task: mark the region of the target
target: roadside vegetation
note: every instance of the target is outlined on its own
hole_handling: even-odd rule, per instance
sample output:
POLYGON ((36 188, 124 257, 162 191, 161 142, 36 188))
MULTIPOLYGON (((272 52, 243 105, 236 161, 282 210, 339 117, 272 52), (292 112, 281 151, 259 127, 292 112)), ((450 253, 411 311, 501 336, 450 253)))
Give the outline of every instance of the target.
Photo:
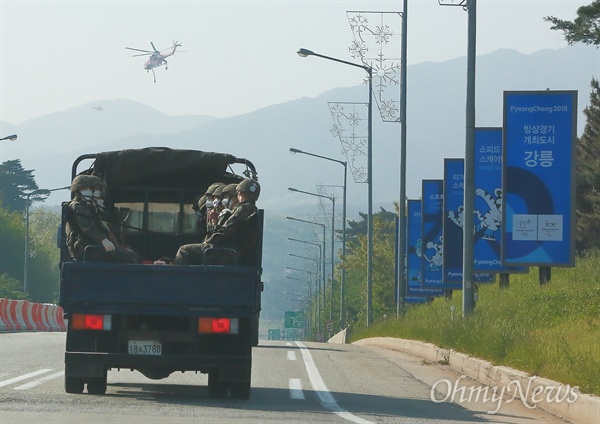
POLYGON ((438 298, 426 305, 411 305, 403 316, 380 321, 369 328, 357 329, 351 336, 351 341, 369 337, 396 337, 433 343, 443 348, 452 349, 490 361, 494 364, 507 366, 573 386, 579 386, 582 392, 600 395, 600 267, 600 250, 593 250, 577 258, 576 268, 553 268, 551 282, 540 286, 537 267, 531 268, 528 274, 511 274, 509 287, 500 289, 498 284, 479 285, 479 300, 472 315, 467 318, 462 317, 462 292, 456 291, 451 299, 438 298))

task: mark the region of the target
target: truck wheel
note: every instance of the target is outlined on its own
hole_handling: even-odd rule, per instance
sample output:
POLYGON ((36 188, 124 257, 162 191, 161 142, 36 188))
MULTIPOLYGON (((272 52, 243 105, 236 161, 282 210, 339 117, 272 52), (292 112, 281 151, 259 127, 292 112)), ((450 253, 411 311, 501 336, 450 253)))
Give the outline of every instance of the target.
POLYGON ((84 383, 82 379, 77 377, 65 377, 65 391, 66 393, 75 394, 80 394, 83 392, 84 388, 84 383))
POLYGON ((219 372, 218 368, 213 370, 209 371, 208 382, 208 392, 210 398, 224 398, 227 393, 227 387, 220 379, 219 372))
POLYGON ((89 394, 96 395, 102 395, 106 393, 107 387, 107 380, 106 375, 105 377, 93 378, 88 379, 87 384, 87 390, 89 394))
POLYGON ((250 382, 236 382, 231 384, 231 394, 232 398, 237 399, 241 399, 245 400, 249 399, 251 390, 251 386, 250 382))

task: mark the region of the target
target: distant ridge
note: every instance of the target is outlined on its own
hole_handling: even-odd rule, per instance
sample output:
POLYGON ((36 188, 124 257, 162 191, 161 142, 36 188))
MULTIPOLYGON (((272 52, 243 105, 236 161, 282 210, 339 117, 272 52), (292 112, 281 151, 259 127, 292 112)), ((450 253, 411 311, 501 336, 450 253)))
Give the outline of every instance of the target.
MULTIPOLYGON (((243 115, 219 119, 207 116, 168 116, 151 107, 126 99, 98 100, 60 112, 31 119, 19 125, 2 123, 2 133, 18 133, 18 142, 2 144, 2 161, 19 157, 26 169, 33 169, 38 185, 43 188, 61 187, 69 183, 71 162, 80 154, 109 150, 156 146, 225 152, 250 159, 257 167, 262 187, 261 201, 264 206, 281 213, 314 204, 313 200, 286 191, 291 186, 310 191, 318 184, 337 185, 342 184, 342 171, 336 165, 289 153, 290 146, 343 161, 340 142, 330 134, 332 123, 327 101, 367 101, 366 84, 333 89, 315 98, 302 98, 266 107, 243 115)), ((464 126, 466 79, 466 57, 461 57, 440 63, 428 62, 409 66, 407 94, 407 194, 411 199, 420 196, 421 179, 441 178, 443 158, 464 156, 464 126)), ((544 50, 527 55, 512 50, 502 49, 479 56, 476 65, 477 73, 476 126, 502 126, 502 91, 507 90, 579 90, 579 134, 585 122, 582 111, 589 99, 591 78, 598 75, 598 58, 596 49, 588 46, 573 46, 555 50, 544 50)), ((382 123, 375 107, 373 137, 374 208, 394 209, 392 203, 398 199, 400 124, 382 123)), ((348 210, 353 213, 366 210, 366 184, 355 184, 349 175, 348 210)), ((50 198, 49 204, 58 204, 60 193, 50 198)))

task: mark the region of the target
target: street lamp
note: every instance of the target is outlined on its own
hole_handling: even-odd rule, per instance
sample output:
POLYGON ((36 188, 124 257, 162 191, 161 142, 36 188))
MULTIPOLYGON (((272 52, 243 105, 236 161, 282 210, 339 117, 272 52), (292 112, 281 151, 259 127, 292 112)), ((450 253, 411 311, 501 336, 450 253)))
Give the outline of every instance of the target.
MULTIPOLYGON (((467 47, 467 79, 466 102, 466 126, 464 172, 464 199, 463 203, 464 211, 463 234, 463 261, 462 265, 463 277, 462 298, 463 314, 464 318, 472 314, 475 306, 473 281, 474 259, 474 238, 473 234, 474 220, 475 186, 474 182, 475 166, 475 130, 476 112, 475 108, 476 92, 476 0, 462 0, 458 3, 447 4, 453 6, 462 6, 468 12, 467 47)), ((440 5, 444 5, 441 0, 437 0, 440 5)))
POLYGON ((300 57, 315 56, 351 66, 361 68, 367 72, 368 76, 369 89, 368 102, 368 129, 367 152, 367 175, 368 197, 367 230, 367 326, 370 326, 372 319, 372 268, 373 246, 373 196, 372 159, 372 76, 373 70, 370 66, 358 64, 319 54, 307 49, 301 48, 297 53, 300 57))
POLYGON ((333 308, 333 293, 334 271, 334 240, 335 228, 334 230, 335 222, 335 196, 328 196, 320 194, 309 192, 304 191, 293 188, 288 188, 289 191, 301 193, 322 198, 328 199, 332 201, 332 213, 331 246, 331 277, 330 300, 330 315, 329 319, 332 320, 333 308))
POLYGON ((0 141, 6 141, 4 140, 14 141, 18 138, 17 134, 13 134, 2 138, 0 138, 0 141))
MULTIPOLYGON (((317 318, 317 330, 320 331, 320 322, 321 304, 319 299, 320 297, 320 287, 317 291, 317 309, 318 313, 317 318)), ((319 261, 312 258, 307 257, 298 255, 292 253, 288 253, 289 256, 295 257, 307 260, 314 261, 317 267, 317 272, 319 269, 319 265, 320 267, 319 261)))
MULTIPOLYGON (((307 334, 310 334, 311 324, 310 326, 310 322, 313 318, 316 323, 317 321, 316 317, 317 309, 316 305, 313 309, 314 303, 309 302, 312 300, 311 281, 289 276, 284 274, 284 278, 298 281, 306 283, 308 288, 308 305, 310 309, 309 312, 309 320, 307 320, 306 326, 307 330, 307 334), (311 314, 315 314, 312 317, 311 314), (314 313, 313 311, 314 308, 314 313)), ((312 279, 312 272, 289 267, 284 267, 287 269, 291 269, 310 273, 312 279)), ((289 294, 288 292, 284 292, 284 294, 289 294)))
MULTIPOLYGON (((38 194, 43 194, 54 191, 66 189, 70 189, 70 185, 69 186, 51 189, 39 189, 25 194, 26 196, 26 211, 25 215, 26 223, 25 248, 24 255, 24 276, 23 278, 24 292, 28 294, 28 287, 27 272, 28 268, 29 242, 29 212, 30 196, 38 194)), ((16 135, 14 135, 14 136, 16 140, 16 135)))
MULTIPOLYGON (((306 223, 313 225, 317 225, 322 227, 323 231, 323 247, 322 254, 320 257, 322 256, 322 272, 321 277, 323 289, 325 286, 325 254, 326 244, 325 240, 326 236, 326 226, 323 224, 306 220, 296 218, 287 216, 286 219, 306 223)), ((319 288, 319 292, 320 294, 320 290, 319 288)))
POLYGON ((318 291, 319 296, 318 298, 320 303, 318 304, 324 308, 324 303, 325 281, 324 275, 325 269, 325 258, 324 251, 323 249, 323 254, 321 254, 322 250, 321 249, 321 245, 317 243, 310 242, 296 239, 287 237, 289 241, 291 241, 303 243, 313 245, 319 247, 320 257, 322 256, 323 258, 323 279, 322 277, 323 285, 323 297, 320 296, 321 291, 320 287, 318 291))
MULTIPOLYGON (((323 253, 322 255, 322 246, 318 243, 311 242, 288 237, 287 240, 306 244, 313 245, 319 248, 319 257, 323 257, 323 265, 325 260, 323 253)), ((296 268, 292 268, 286 267, 288 269, 294 269, 296 268)), ((324 273, 324 266, 323 268, 323 275, 324 273)), ((296 270, 301 271, 303 270, 296 269, 296 270)), ((309 272, 310 274, 310 271, 303 271, 305 272, 309 272)), ((324 283, 324 279, 323 277, 323 281, 324 283)))
MULTIPOLYGON (((295 154, 303 154, 323 159, 341 164, 344 168, 343 198, 342 227, 342 261, 345 261, 346 253, 346 220, 347 202, 346 204, 347 196, 347 162, 307 152, 294 148, 290 148, 289 151, 295 154)), ((345 306, 345 277, 346 271, 344 265, 341 269, 340 302, 340 328, 345 328, 345 316, 344 312, 345 306)))

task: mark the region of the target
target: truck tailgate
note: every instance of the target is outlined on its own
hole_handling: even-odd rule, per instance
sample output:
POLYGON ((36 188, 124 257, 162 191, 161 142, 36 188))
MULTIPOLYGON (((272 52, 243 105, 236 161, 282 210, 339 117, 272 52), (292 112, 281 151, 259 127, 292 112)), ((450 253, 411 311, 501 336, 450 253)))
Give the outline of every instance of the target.
POLYGON ((192 313, 221 309, 254 312, 260 310, 260 297, 261 285, 257 269, 250 267, 154 265, 105 263, 80 263, 72 262, 63 264, 60 297, 60 303, 67 313, 84 311, 91 314, 95 310, 99 313, 123 312, 124 308, 133 313, 155 313, 180 314, 185 311, 192 313))

